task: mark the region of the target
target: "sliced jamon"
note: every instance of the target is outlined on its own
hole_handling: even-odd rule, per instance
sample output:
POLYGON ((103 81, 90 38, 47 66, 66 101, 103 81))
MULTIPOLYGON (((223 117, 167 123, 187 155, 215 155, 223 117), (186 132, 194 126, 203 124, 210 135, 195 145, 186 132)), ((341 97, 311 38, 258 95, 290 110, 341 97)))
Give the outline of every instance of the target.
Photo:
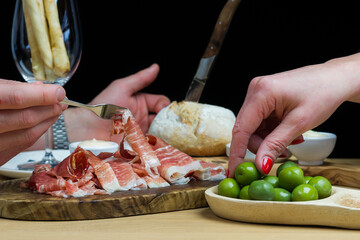
POLYGON ((199 160, 200 163, 203 168, 202 170, 195 171, 193 174, 194 177, 200 180, 205 180, 216 181, 221 180, 226 178, 225 171, 224 167, 221 166, 217 164, 210 162, 203 161, 199 160))
POLYGON ((149 176, 144 176, 142 179, 144 180, 149 188, 159 188, 166 187, 170 186, 170 184, 160 176, 155 177, 153 178, 149 176))
POLYGON ((89 195, 90 195, 109 194, 111 194, 110 193, 102 189, 98 188, 98 183, 95 182, 95 181, 89 180, 91 181, 87 181, 85 184, 80 187, 77 186, 75 191, 70 194, 70 196, 77 197, 83 197, 89 195))
POLYGON ((96 156, 91 152, 86 150, 83 150, 89 163, 94 169, 94 174, 95 174, 103 189, 110 193, 121 190, 121 188, 118 181, 116 176, 113 170, 110 166, 108 162, 103 161, 96 156))
POLYGON ((29 188, 40 193, 44 193, 61 190, 66 190, 67 186, 67 182, 61 177, 58 177, 50 175, 47 171, 41 171, 34 174, 29 178, 28 185, 29 188))
POLYGON ((58 176, 74 179, 78 179, 82 177, 86 172, 89 166, 89 165, 86 154, 85 153, 79 146, 75 151, 56 166, 52 170, 55 175, 58 176))
POLYGON ((109 194, 109 193, 103 190, 98 188, 98 183, 97 183, 94 181, 90 180, 84 185, 79 188, 85 195, 94 195, 105 194, 109 194))
MULTIPOLYGON (((133 170, 132 166, 127 162, 123 162, 114 160, 115 161, 110 161, 108 162, 110 166, 113 170, 120 186, 120 190, 125 191, 134 188, 144 188, 143 183, 144 185, 144 182, 140 179, 139 178, 133 170)), ((146 188, 146 184, 145 184, 145 188, 146 188)))
POLYGON ((129 146, 127 148, 129 152, 135 152, 140 158, 142 163, 145 167, 145 169, 148 173, 149 176, 153 177, 158 176, 157 167, 160 166, 160 162, 158 158, 143 133, 140 127, 132 115, 130 111, 125 111, 116 115, 116 116, 113 122, 113 133, 118 134, 124 132, 125 136, 123 146, 129 146))
POLYGON ((137 185, 131 188, 130 190, 143 190, 148 188, 148 185, 144 178, 139 177, 136 173, 136 177, 137 185))
MULTIPOLYGON (((28 182, 28 187, 40 193, 46 193, 55 196, 68 197, 70 196, 79 197, 96 194, 102 194, 107 193, 100 188, 104 188, 98 179, 94 174, 95 172, 93 165, 96 166, 100 173, 105 172, 99 167, 93 154, 80 148, 75 151, 75 152, 65 159, 52 170, 49 165, 37 165, 33 173, 28 182), (87 162, 91 161, 92 165, 87 162)), ((109 185, 100 177, 105 186, 105 187, 109 185)))
POLYGON ((96 186, 97 184, 96 183, 92 181, 88 181, 86 184, 80 187, 78 187, 75 185, 73 185, 73 191, 69 192, 67 188, 67 190, 61 190, 46 192, 49 194, 53 196, 61 197, 65 197, 66 198, 71 196, 74 197, 82 197, 90 195, 109 194, 109 193, 102 189, 97 188, 96 186))
POLYGON ((194 159, 190 156, 180 151, 167 143, 161 139, 157 137, 152 135, 148 135, 149 142, 151 143, 154 150, 159 159, 161 164, 158 168, 160 175, 168 181, 173 184, 187 184, 190 180, 189 176, 194 172, 203 169, 199 161, 194 159))
POLYGON ((113 122, 113 132, 116 134, 124 132, 124 137, 119 149, 116 153, 102 153, 96 156, 91 152, 78 147, 74 152, 55 167, 52 170, 49 165, 43 165, 37 166, 25 187, 29 188, 40 193, 46 193, 55 196, 67 197, 71 196, 76 197, 81 197, 96 194, 109 194, 117 191, 136 190, 140 189, 166 187, 172 184, 185 184, 189 182, 192 177, 201 180, 219 180, 225 178, 225 172, 224 168, 215 164, 197 160, 173 147, 159 138, 152 135, 145 136, 129 110, 118 115, 113 122))
POLYGON ((138 163, 133 163, 131 164, 134 171, 145 183, 149 188, 158 188, 170 186, 170 185, 165 179, 160 176, 150 177, 142 164, 138 163))

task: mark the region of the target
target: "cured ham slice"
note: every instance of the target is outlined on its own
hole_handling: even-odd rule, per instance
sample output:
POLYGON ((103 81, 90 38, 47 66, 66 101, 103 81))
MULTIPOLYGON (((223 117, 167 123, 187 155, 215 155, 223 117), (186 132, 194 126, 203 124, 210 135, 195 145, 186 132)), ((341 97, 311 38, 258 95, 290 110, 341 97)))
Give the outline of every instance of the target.
POLYGON ((59 176, 74 179, 78 179, 82 177, 86 172, 89 166, 89 164, 87 160, 87 157, 84 151, 81 151, 81 148, 77 148, 73 153, 66 158, 56 166, 54 167, 53 172, 56 176, 59 176))
POLYGON ((140 178, 144 180, 147 187, 152 188, 157 188, 170 186, 170 185, 165 179, 160 176, 158 176, 152 177, 148 176, 146 171, 142 165, 138 163, 133 163, 132 166, 134 171, 140 178))
POLYGON ((66 190, 67 184, 67 182, 62 178, 55 177, 51 175, 49 175, 47 171, 39 171, 41 172, 37 172, 30 177, 28 183, 28 187, 31 189, 40 193, 45 193, 62 190, 66 190))
POLYGON ((65 197, 66 198, 71 196, 74 197, 82 197, 90 195, 98 195, 102 194, 102 195, 106 194, 110 194, 109 193, 102 189, 96 188, 96 183, 92 181, 90 181, 88 182, 80 188, 75 185, 74 186, 74 190, 71 194, 68 190, 62 190, 47 192, 49 194, 53 196, 61 197, 65 197))
POLYGON ((91 180, 93 177, 91 171, 86 175, 85 179, 81 179, 77 182, 73 182, 71 179, 66 180, 60 176, 55 176, 51 170, 43 167, 47 165, 37 165, 44 169, 41 171, 34 171, 28 182, 28 187, 31 189, 40 193, 45 193, 49 194, 53 196, 67 197, 71 196, 78 197, 82 197, 87 195, 100 194, 105 194, 107 193, 103 190, 95 187, 96 183, 92 181, 86 181, 90 178, 91 180))
POLYGON ((51 170, 49 165, 38 165, 34 171, 28 182, 28 187, 40 193, 47 193, 56 196, 68 197, 69 196, 79 197, 87 195, 110 193, 119 190, 120 186, 113 171, 108 163, 102 161, 89 151, 77 148, 70 156, 66 158, 58 165, 51 170))
POLYGON ((140 188, 138 189, 144 188, 144 183, 146 189, 146 183, 139 178, 134 171, 131 165, 127 162, 123 162, 114 160, 115 161, 110 161, 108 162, 114 172, 120 186, 120 190, 124 191, 129 190, 135 188, 135 189, 140 188))
POLYGON ((158 176, 154 178, 147 176, 143 177, 146 183, 149 188, 159 188, 166 187, 170 186, 170 184, 160 176, 158 176))
POLYGON ((203 180, 218 181, 226 178, 225 171, 225 169, 221 166, 217 164, 209 162, 199 160, 200 163, 203 168, 202 170, 195 171, 193 175, 196 178, 200 180, 203 180))
POLYGON ((91 195, 108 194, 107 192, 102 189, 100 189, 98 188, 98 184, 94 181, 90 180, 84 185, 80 187, 78 192, 76 193, 80 193, 79 196, 91 195), (84 193, 84 195, 81 195, 81 193, 84 193))
POLYGON ((125 111, 115 115, 115 118, 113 122, 113 134, 119 134, 123 132, 125 133, 124 146, 128 146, 128 150, 135 153, 139 156, 142 163, 145 167, 145 169, 150 177, 158 176, 157 166, 158 168, 161 164, 157 156, 148 142, 141 129, 135 119, 132 115, 130 111, 125 111))
POLYGON ((152 145, 155 152, 159 159, 161 164, 162 165, 157 168, 161 176, 168 181, 173 184, 185 184, 189 182, 191 174, 195 172, 203 169, 199 161, 194 159, 190 156, 180 151, 167 143, 161 139, 157 137, 152 135, 148 135, 149 141, 152 145))
POLYGON ((137 185, 131 188, 131 190, 143 190, 148 188, 148 185, 144 178, 139 177, 136 173, 137 185))
POLYGON ((152 135, 145 136, 142 132, 139 126, 129 111, 118 113, 113 125, 113 133, 116 134, 124 133, 124 137, 119 146, 119 150, 115 153, 108 153, 104 152, 96 156, 90 151, 78 147, 74 152, 51 170, 50 165, 41 165, 37 166, 25 187, 27 187, 39 193, 46 193, 54 196, 69 197, 80 197, 97 194, 110 194, 116 191, 123 191, 165 187, 170 186, 170 184, 185 184, 192 180, 220 180, 225 178, 225 169, 215 164, 195 159, 188 155, 180 151, 159 138, 152 135))
POLYGON ((90 165, 94 168, 94 173, 99 181, 103 189, 110 193, 121 190, 121 188, 116 176, 113 170, 110 166, 109 163, 103 161, 97 157, 91 152, 86 150, 84 150, 86 156, 90 165))

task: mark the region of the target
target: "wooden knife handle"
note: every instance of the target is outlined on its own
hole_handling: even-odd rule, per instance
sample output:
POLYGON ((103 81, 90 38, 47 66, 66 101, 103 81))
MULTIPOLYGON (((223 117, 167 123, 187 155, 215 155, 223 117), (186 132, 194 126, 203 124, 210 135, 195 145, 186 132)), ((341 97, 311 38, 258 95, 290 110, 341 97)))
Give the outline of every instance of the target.
POLYGON ((202 57, 203 58, 207 58, 211 57, 215 55, 219 52, 220 49, 226 34, 231 21, 238 6, 241 0, 228 0, 221 12, 219 16, 214 29, 212 35, 205 51, 202 57))

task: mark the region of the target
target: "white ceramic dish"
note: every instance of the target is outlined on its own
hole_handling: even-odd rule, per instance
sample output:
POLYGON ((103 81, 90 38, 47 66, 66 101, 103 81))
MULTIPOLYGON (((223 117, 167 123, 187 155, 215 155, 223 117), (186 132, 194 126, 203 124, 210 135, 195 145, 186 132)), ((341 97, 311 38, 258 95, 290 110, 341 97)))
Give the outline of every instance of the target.
MULTIPOLYGON (((252 151, 247 150, 245 157, 245 160, 253 160, 254 162, 256 155, 251 152, 252 151)), ((228 143, 226 146, 226 154, 228 157, 230 153, 230 149, 231 143, 228 143)))
POLYGON ((288 146, 288 148, 298 161, 299 165, 323 165, 324 159, 328 157, 334 149, 337 138, 335 134, 326 132, 317 132, 321 136, 306 136, 304 133, 304 142, 296 145, 292 145, 288 146))
MULTIPOLYGON (((97 155, 101 153, 102 152, 107 152, 114 153, 119 149, 119 145, 117 143, 109 141, 91 140, 86 141, 86 142, 90 143, 88 144, 80 147, 84 148, 83 149, 91 151, 93 154, 97 155)), ((84 142, 85 141, 80 141, 78 142, 74 142, 69 144, 69 149, 71 154, 75 149, 76 149, 78 145, 84 142)))
MULTIPOLYGON (((247 149, 246 156, 245 154, 245 159, 243 160, 247 161, 251 161, 254 162, 256 157, 256 155, 247 149)), ((230 149, 231 143, 228 143, 226 146, 226 154, 228 157, 230 153, 230 149)), ((287 158, 285 158, 279 158, 276 160, 283 160, 287 158)))
MULTIPOLYGON (((36 161, 40 161, 44 155, 44 151, 26 151, 20 153, 6 163, 0 167, 0 174, 11 178, 25 178, 31 176, 32 172, 33 171, 27 170, 19 170, 17 167, 18 164, 22 164, 27 162, 30 158, 36 161)), ((53 154, 56 159, 60 161, 61 161, 71 154, 70 153, 69 150, 53 150, 53 154)))
POLYGON ((233 198, 224 197, 217 194, 217 186, 205 190, 205 197, 211 209, 217 216, 228 219, 237 221, 259 223, 274 224, 297 225, 310 225, 329 226, 354 229, 360 229, 360 190, 355 190, 333 186, 333 191, 331 196, 327 198, 313 201, 294 202, 266 201, 245 200, 233 198))

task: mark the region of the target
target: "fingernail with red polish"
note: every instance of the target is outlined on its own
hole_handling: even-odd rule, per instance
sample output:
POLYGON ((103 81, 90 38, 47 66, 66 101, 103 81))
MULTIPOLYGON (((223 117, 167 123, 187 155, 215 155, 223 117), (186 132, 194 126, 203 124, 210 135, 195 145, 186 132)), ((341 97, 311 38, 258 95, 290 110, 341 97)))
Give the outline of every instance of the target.
POLYGON ((272 158, 271 160, 269 157, 265 157, 264 159, 263 157, 262 169, 265 174, 268 174, 270 171, 273 164, 272 158))

